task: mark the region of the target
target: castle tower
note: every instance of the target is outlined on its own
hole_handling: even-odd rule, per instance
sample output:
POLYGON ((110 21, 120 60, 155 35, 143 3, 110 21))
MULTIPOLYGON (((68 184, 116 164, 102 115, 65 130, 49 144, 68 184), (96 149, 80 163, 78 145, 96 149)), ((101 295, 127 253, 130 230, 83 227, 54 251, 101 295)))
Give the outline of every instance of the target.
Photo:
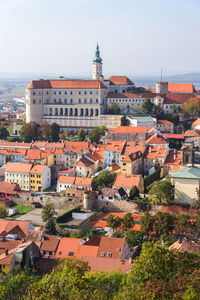
POLYGON ((94 80, 101 80, 102 78, 102 60, 100 56, 99 45, 97 44, 95 55, 95 58, 93 60, 93 76, 92 76, 94 80))
POLYGON ((161 94, 167 94, 168 92, 168 82, 160 81, 158 82, 156 82, 156 93, 161 94))

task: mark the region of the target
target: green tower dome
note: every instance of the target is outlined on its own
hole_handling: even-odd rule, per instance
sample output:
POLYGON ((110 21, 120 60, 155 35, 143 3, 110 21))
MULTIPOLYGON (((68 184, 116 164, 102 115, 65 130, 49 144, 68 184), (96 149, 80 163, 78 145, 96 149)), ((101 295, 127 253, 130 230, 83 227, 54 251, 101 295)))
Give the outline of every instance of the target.
POLYGON ((95 58, 93 59, 93 63, 102 63, 102 60, 100 56, 100 53, 98 43, 97 45, 95 54, 95 58))

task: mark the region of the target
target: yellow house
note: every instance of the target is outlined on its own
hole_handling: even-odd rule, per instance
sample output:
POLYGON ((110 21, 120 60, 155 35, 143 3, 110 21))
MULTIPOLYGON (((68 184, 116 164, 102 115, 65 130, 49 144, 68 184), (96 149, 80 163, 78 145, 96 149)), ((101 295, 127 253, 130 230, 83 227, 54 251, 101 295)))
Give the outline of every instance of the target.
POLYGON ((172 184, 174 185, 175 189, 174 201, 178 203, 185 204, 195 204, 198 199, 199 199, 200 187, 200 169, 196 167, 188 167, 190 168, 185 168, 177 171, 175 172, 170 175, 172 184))
POLYGON ((50 187, 51 183, 51 171, 49 167, 44 165, 35 165, 30 171, 30 190, 35 191, 43 191, 50 187))
POLYGON ((125 174, 130 174, 128 175, 135 174, 140 174, 142 171, 143 164, 143 160, 142 153, 139 151, 132 153, 129 155, 121 155, 120 168, 121 168, 120 173, 125 174))

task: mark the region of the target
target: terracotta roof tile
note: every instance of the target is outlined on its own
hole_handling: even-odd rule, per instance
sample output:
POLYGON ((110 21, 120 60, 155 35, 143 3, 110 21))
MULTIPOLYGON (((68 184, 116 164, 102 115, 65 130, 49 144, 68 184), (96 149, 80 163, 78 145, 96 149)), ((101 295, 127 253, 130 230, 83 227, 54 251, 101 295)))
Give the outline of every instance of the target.
POLYGON ((69 176, 61 176, 63 175, 59 176, 58 181, 56 182, 61 183, 67 183, 74 184, 75 180, 75 177, 69 176))
POLYGON ((31 167, 32 169, 32 164, 20 163, 10 163, 12 162, 5 164, 5 172, 9 172, 22 173, 30 173, 31 167))
POLYGON ((40 249, 42 251, 49 251, 56 252, 56 250, 60 241, 60 238, 54 235, 45 235, 44 240, 41 244, 40 249))
POLYGON ((60 242, 57 249, 55 256, 55 258, 67 258, 75 256, 77 249, 81 242, 81 239, 75 238, 70 238, 64 237, 60 239, 60 242))
POLYGON ((117 134, 120 133, 141 133, 152 132, 156 129, 153 127, 140 127, 124 126, 120 126, 116 128, 111 130, 111 133, 117 134))
POLYGON ((56 89, 97 89, 101 88, 104 89, 106 88, 102 82, 97 80, 35 80, 31 82, 30 82, 27 87, 29 89, 49 89, 53 88, 56 89))
POLYGON ((178 93, 176 92, 183 93, 195 93, 196 91, 192 83, 168 83, 168 91, 172 93, 174 92, 178 93))
POLYGON ((117 85, 133 85, 134 83, 126 76, 111 76, 108 80, 112 83, 110 84, 117 85))
POLYGON ((193 127, 200 125, 200 118, 196 119, 192 124, 192 126, 195 126, 193 127))
POLYGON ((123 174, 119 173, 121 174, 117 174, 114 182, 113 185, 114 188, 122 188, 120 187, 130 188, 134 186, 139 186, 141 180, 141 176, 139 175, 133 174, 131 175, 123 174))

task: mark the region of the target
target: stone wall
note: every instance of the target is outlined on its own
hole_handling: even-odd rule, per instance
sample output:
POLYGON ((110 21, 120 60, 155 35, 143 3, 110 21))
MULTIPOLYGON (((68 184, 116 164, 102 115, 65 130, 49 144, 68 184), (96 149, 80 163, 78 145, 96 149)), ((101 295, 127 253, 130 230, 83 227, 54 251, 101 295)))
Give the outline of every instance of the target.
POLYGON ((95 204, 95 208, 98 209, 103 209, 106 211, 110 211, 115 212, 113 211, 128 212, 134 213, 138 212, 137 205, 136 203, 130 202, 125 200, 121 200, 107 201, 96 200, 95 204))

